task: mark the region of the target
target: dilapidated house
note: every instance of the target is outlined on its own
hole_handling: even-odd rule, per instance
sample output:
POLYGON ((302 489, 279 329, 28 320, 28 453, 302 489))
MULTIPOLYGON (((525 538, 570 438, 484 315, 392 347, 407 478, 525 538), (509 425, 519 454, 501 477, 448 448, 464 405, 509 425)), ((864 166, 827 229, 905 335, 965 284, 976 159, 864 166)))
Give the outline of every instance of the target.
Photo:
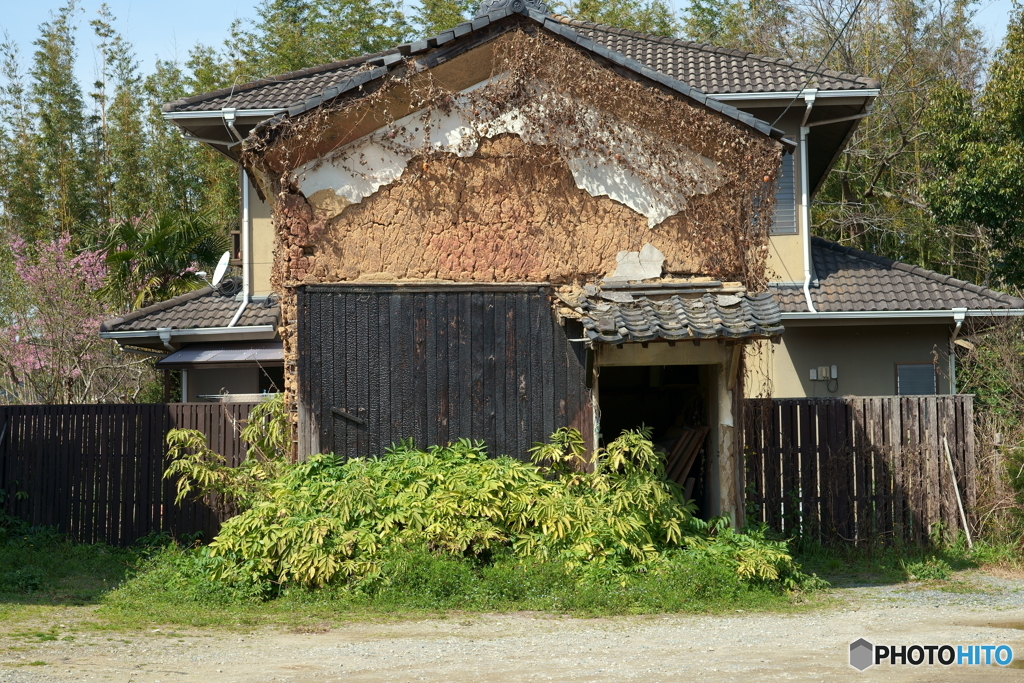
POLYGON ((741 397, 955 392, 955 366, 949 348, 966 317, 1024 314, 1024 300, 811 237, 811 200, 880 91, 870 78, 747 53, 552 16, 536 1, 486 0, 476 18, 439 35, 384 51, 166 103, 163 114, 188 136, 239 163, 242 202, 236 260, 242 271, 241 291, 205 290, 105 324, 102 334, 127 344, 171 352, 161 364, 181 369, 192 401, 202 392, 239 395, 266 384, 268 366, 282 373, 296 427, 297 455, 329 450, 348 455, 370 455, 405 437, 424 445, 465 437, 486 440, 492 452, 518 456, 560 426, 576 426, 592 447, 644 423, 675 457, 671 469, 709 514, 741 515, 742 468, 737 445, 741 397))
POLYGON ((591 447, 643 422, 670 446, 689 430, 708 430, 707 458, 692 476, 712 513, 737 514, 742 471, 736 440, 742 347, 748 340, 777 338, 784 328, 765 273, 775 189, 784 156, 793 151, 779 129, 595 43, 536 9, 498 9, 486 5, 480 17, 432 40, 363 60, 345 83, 302 107, 259 124, 244 142, 241 159, 259 194, 271 204, 276 235, 272 284, 281 297, 286 389, 295 412, 299 455, 325 450, 352 456, 378 453, 403 437, 425 445, 464 437, 485 440, 493 452, 520 456, 560 426, 577 427, 591 447))

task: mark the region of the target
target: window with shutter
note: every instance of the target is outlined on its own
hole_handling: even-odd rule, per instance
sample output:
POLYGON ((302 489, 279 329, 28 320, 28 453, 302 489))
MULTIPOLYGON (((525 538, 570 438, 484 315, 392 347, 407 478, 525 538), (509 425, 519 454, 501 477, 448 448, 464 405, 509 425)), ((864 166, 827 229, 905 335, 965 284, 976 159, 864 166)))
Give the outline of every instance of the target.
POLYGON ((931 363, 909 363, 896 365, 897 395, 930 395, 937 394, 935 366, 931 363))
POLYGON ((782 158, 781 175, 776 185, 774 215, 771 233, 776 235, 789 234, 797 234, 797 214, 794 154, 784 154, 782 158))

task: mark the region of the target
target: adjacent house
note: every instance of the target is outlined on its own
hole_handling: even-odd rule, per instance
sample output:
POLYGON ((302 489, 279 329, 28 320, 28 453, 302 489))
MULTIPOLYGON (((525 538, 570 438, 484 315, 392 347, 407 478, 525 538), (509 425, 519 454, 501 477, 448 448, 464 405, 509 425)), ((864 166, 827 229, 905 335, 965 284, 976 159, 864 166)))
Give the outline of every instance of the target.
POLYGON ((883 395, 956 391, 950 346, 967 317, 1021 315, 1023 300, 811 237, 809 203, 878 93, 877 81, 798 63, 550 16, 537 2, 487 0, 474 20, 417 43, 168 103, 163 110, 188 138, 212 146, 240 164, 243 201, 239 251, 242 279, 237 288, 208 288, 105 323, 101 334, 138 347, 169 351, 160 366, 184 369, 188 399, 284 385, 294 412, 298 455, 329 450, 352 456, 378 452, 402 437, 429 444, 463 437, 485 439, 494 451, 518 456, 561 426, 575 426, 593 447, 624 429, 646 423, 672 455, 693 433, 705 448, 676 471, 708 514, 741 515, 742 471, 736 432, 743 395, 807 396, 837 394, 883 395))

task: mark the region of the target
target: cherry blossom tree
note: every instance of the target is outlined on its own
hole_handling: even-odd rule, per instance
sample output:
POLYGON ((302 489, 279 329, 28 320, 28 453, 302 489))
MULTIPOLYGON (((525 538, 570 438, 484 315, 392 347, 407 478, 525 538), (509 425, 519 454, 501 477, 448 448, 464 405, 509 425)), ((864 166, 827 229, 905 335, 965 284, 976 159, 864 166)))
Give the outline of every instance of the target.
POLYGON ((37 242, 32 249, 18 237, 7 245, 13 266, 7 274, 5 286, 9 293, 0 326, 0 402, 48 404, 130 402, 137 397, 153 373, 146 357, 122 352, 113 341, 101 339, 98 334, 99 323, 110 315, 98 293, 104 283, 106 272, 104 256, 100 251, 73 252, 70 236, 65 235, 50 242, 37 242))

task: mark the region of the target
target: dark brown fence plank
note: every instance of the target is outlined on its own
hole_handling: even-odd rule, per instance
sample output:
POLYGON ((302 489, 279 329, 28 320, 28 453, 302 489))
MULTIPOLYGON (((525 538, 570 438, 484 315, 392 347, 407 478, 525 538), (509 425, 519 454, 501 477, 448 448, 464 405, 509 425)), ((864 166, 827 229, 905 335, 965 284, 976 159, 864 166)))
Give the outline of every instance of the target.
POLYGON ((0 487, 5 493, 7 511, 36 526, 54 526, 78 541, 127 545, 151 531, 164 530, 177 534, 204 532, 207 539, 219 529, 220 520, 202 501, 186 502, 180 509, 173 504, 174 482, 162 479, 166 455, 166 433, 173 427, 200 428, 233 466, 245 457, 238 435, 253 404, 180 404, 37 406, 0 406, 0 487))
POLYGON ((799 425, 800 461, 801 473, 802 531, 808 537, 820 541, 821 526, 820 521, 819 470, 818 455, 815 448, 813 412, 808 404, 801 402, 796 405, 799 425))
POLYGON ((748 459, 747 471, 754 484, 748 502, 759 507, 756 517, 784 534, 802 533, 827 543, 870 540, 891 540, 925 543, 937 522, 951 530, 961 527, 953 483, 942 440, 948 439, 956 476, 968 515, 973 514, 977 493, 972 400, 970 396, 909 396, 897 397, 777 399, 750 399, 746 405, 745 451, 748 459), (794 509, 794 502, 799 502, 799 516, 794 509))
POLYGON ((794 419, 795 403, 790 401, 781 404, 780 421, 780 456, 782 499, 782 532, 789 534, 793 533, 798 519, 797 479, 798 467, 798 459, 795 449, 795 443, 798 438, 796 421, 794 419))
POLYGON ((781 475, 779 433, 779 422, 782 409, 782 402, 774 402, 767 409, 764 461, 765 491, 764 495, 766 523, 774 529, 781 530, 781 510, 782 504, 780 479, 781 475))

